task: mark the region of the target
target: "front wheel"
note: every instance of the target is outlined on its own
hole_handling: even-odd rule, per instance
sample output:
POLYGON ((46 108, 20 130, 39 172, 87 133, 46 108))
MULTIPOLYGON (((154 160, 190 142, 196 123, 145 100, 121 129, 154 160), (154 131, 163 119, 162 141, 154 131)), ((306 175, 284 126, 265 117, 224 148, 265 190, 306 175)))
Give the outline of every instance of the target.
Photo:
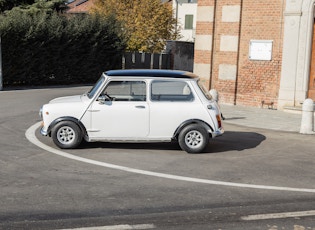
POLYGON ((80 128, 74 122, 68 121, 64 121, 60 122, 53 128, 52 133, 52 138, 55 144, 59 147, 63 149, 68 149, 75 148, 81 143, 82 139, 82 133, 80 128))
POLYGON ((178 142, 181 148, 185 151, 189 153, 199 153, 203 151, 207 146, 209 142, 209 135, 207 131, 201 126, 197 124, 193 124, 186 126, 180 133, 178 137, 178 142))

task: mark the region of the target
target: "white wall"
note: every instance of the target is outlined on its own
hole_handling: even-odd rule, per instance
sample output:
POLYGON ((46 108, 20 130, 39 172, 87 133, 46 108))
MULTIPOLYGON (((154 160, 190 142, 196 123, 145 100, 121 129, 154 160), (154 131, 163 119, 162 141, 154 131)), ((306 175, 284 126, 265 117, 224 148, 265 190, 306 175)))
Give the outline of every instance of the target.
POLYGON ((195 33, 197 17, 197 3, 187 3, 188 2, 187 0, 185 4, 184 1, 177 0, 173 0, 173 8, 175 16, 176 18, 176 11, 177 13, 177 20, 179 31, 182 37, 178 40, 183 41, 185 41, 194 42, 195 38, 195 33), (193 29, 191 30, 185 30, 185 15, 194 15, 193 18, 193 29), (178 7, 177 12, 176 9, 177 5, 178 7))

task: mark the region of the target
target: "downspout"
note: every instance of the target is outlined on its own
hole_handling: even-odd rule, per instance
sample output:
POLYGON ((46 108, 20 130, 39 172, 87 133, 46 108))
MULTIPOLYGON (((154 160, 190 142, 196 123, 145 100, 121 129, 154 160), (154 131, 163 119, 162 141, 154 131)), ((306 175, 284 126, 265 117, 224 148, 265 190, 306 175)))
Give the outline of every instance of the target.
POLYGON ((209 90, 211 90, 213 85, 213 69, 214 64, 215 42, 216 25, 216 21, 217 13, 216 11, 217 7, 217 0, 215 0, 214 2, 214 6, 213 23, 213 30, 212 35, 213 33, 212 40, 211 56, 210 69, 210 77, 209 86, 209 90))
POLYGON ((235 83, 234 98, 234 104, 235 106, 237 102, 238 84, 239 71, 240 61, 240 54, 241 46, 240 48, 241 42, 241 38, 242 22, 243 4, 243 0, 241 0, 240 7, 240 12, 239 29, 238 43, 237 58, 236 75, 235 83))

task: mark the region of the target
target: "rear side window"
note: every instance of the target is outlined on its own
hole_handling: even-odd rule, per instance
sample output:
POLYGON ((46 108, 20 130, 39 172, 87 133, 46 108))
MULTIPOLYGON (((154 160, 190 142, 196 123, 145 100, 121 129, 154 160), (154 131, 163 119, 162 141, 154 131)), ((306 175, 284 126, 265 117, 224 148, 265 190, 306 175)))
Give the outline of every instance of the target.
POLYGON ((203 93, 205 97, 209 100, 212 100, 212 96, 211 95, 204 85, 202 83, 199 79, 198 82, 197 81, 199 87, 203 93))
POLYGON ((153 81, 151 84, 151 100, 154 101, 193 101, 194 98, 192 92, 190 88, 186 82, 178 81, 153 81))

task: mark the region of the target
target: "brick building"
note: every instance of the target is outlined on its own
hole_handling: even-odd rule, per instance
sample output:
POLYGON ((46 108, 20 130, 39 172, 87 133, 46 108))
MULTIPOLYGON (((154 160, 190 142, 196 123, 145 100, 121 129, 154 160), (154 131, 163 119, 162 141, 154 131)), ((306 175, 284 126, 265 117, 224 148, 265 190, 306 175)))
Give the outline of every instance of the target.
POLYGON ((315 52, 315 45, 312 47, 314 20, 314 8, 315 0, 198 0, 195 45, 194 72, 202 77, 208 86, 218 90, 221 103, 234 104, 250 106, 260 106, 262 101, 273 102, 278 109, 282 109, 288 106, 299 106, 308 97, 315 99, 315 54, 312 59, 312 48, 315 52))

